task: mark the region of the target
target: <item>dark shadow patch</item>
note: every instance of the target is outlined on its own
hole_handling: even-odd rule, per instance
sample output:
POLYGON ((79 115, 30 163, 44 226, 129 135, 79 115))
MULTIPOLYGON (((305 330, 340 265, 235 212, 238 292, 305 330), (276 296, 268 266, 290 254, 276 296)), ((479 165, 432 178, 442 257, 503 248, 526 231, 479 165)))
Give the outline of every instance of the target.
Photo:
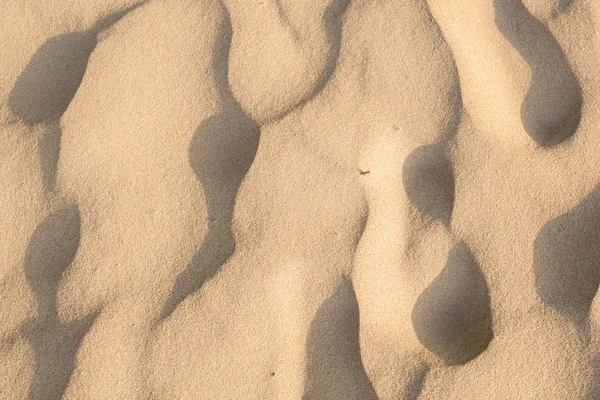
POLYGON ((582 202, 568 212, 545 224, 539 232, 534 243, 534 262, 535 288, 540 299, 546 304, 552 307, 575 323, 581 329, 586 329, 590 307, 600 285, 600 186, 597 186, 582 202))
POLYGON ((40 223, 30 239, 25 258, 25 271, 27 279, 35 296, 40 317, 50 317, 56 320, 56 297, 59 284, 63 273, 71 263, 74 258, 78 248, 80 239, 80 228, 81 222, 78 207, 73 205, 53 213, 40 223))
POLYGON ((48 39, 34 54, 16 81, 14 86, 9 94, 8 101, 9 109, 27 125, 33 125, 58 120, 66 110, 76 93, 83 79, 89 59, 98 42, 97 36, 101 31, 110 27, 130 12, 148 1, 144 1, 126 9, 110 14, 97 22, 91 30, 61 34, 48 39))
POLYGON ((200 248, 184 271, 178 275, 171 293, 163 307, 160 320, 167 318, 184 299, 202 287, 205 282, 213 277, 234 252, 235 244, 231 228, 235 201, 238 190, 256 155, 260 136, 260 126, 254 121, 246 116, 239 105, 234 99, 228 83, 229 49, 231 42, 231 24, 227 14, 214 48, 213 57, 213 67, 216 85, 224 111, 205 120, 195 133, 189 147, 189 159, 190 165, 203 188, 209 221, 208 231, 200 248))
POLYGON ((559 13, 565 12, 571 6, 572 2, 572 0, 556 0, 556 5, 553 16, 555 16, 559 13))
POLYGON ((403 164, 402 179, 405 192, 410 202, 422 213, 434 219, 440 220, 449 226, 453 209, 455 189, 454 178, 451 165, 444 155, 442 145, 433 144, 420 147, 413 151, 406 159, 403 164))
POLYGON ((8 104, 13 113, 28 125, 33 125, 58 120, 66 110, 80 85, 87 67, 89 58, 97 43, 96 33, 90 31, 61 34, 48 39, 35 53, 17 80, 9 95, 8 104))
POLYGON ((164 306, 161 319, 167 318, 184 299, 199 289, 209 279, 213 277, 232 254, 235 248, 231 227, 236 196, 241 183, 252 163, 258 146, 259 128, 254 122, 239 116, 219 114, 206 120, 195 134, 190 145, 190 163, 198 179, 202 185, 206 202, 209 223, 208 231, 200 248, 184 271, 178 275, 170 296, 164 306))
POLYGON ((60 123, 57 121, 47 123, 39 140, 38 149, 39 156, 42 175, 42 182, 45 190, 50 191, 54 190, 56 183, 56 177, 60 151, 60 143, 62 132, 60 123))
POLYGON ((91 55, 98 42, 97 34, 113 25, 130 12, 148 2, 146 0, 123 10, 110 14, 98 21, 91 30, 61 34, 48 39, 34 54, 16 81, 8 97, 8 106, 15 116, 29 126, 46 123, 38 144, 43 186, 46 191, 54 191, 60 149, 61 131, 60 119, 70 104, 81 84, 91 55))
POLYGON ((526 131, 537 144, 543 147, 550 147, 558 144, 572 136, 578 128, 581 117, 582 99, 582 92, 579 82, 558 42, 547 27, 530 13, 520 0, 494 0, 495 20, 498 29, 516 49, 529 66, 531 71, 530 87, 521 105, 521 120, 526 131))
POLYGON ((33 377, 29 389, 29 400, 61 399, 66 391, 72 374, 76 366, 76 358, 81 342, 95 321, 98 313, 93 313, 79 320, 64 324, 57 323, 42 323, 31 321, 23 326, 22 333, 30 343, 34 353, 34 360, 35 364, 33 377))
MULTIPOLYGON (((448 104, 454 105, 449 119, 440 137, 439 143, 447 144, 449 142, 456 136, 462 120, 463 110, 463 101, 460 87, 460 83, 457 78, 453 83, 452 89, 448 92, 448 104)), ((438 30, 441 39, 444 38, 439 27, 431 14, 429 14, 431 20, 438 30)), ((458 74, 455 66, 453 66, 454 73, 458 74)))
POLYGON ((63 395, 75 366, 75 357, 81 341, 95 320, 97 313, 90 314, 81 320, 65 324, 60 322, 56 306, 57 293, 62 275, 74 258, 78 248, 80 239, 80 219, 78 207, 74 205, 50 214, 36 229, 30 239, 25 258, 25 271, 28 282, 34 294, 37 306, 37 317, 24 323, 20 331, 30 343, 34 354, 34 372, 29 391, 29 400, 60 399, 63 395))
POLYGON ((414 330, 417 337, 423 346, 450 365, 456 365, 463 364, 475 358, 487 348, 493 337, 492 324, 489 293, 485 279, 466 244, 460 243, 453 248, 449 255, 446 265, 440 273, 418 298, 413 308, 411 317, 414 330))
POLYGON ((403 397, 403 400, 417 400, 421 394, 425 381, 427 374, 430 370, 430 366, 424 366, 421 370, 417 371, 407 386, 407 389, 403 397))
POLYGON ((311 324, 307 339, 307 355, 306 386, 302 399, 329 399, 333 400, 342 399, 353 399, 360 400, 377 399, 376 393, 363 367, 360 351, 359 338, 359 314, 358 305, 350 278, 344 277, 332 296, 321 304, 311 324))

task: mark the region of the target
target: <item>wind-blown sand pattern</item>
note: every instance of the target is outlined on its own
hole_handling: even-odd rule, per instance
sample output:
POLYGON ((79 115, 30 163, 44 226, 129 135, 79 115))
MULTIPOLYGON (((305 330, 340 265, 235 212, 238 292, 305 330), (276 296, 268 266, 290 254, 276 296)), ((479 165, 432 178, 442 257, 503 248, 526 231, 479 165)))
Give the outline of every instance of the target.
POLYGON ((600 4, 595 0, 106 0, 50 2, 26 0, 2 2, 0 41, 0 183, 0 399, 440 399, 600 399, 600 136, 596 133, 600 122, 600 4))

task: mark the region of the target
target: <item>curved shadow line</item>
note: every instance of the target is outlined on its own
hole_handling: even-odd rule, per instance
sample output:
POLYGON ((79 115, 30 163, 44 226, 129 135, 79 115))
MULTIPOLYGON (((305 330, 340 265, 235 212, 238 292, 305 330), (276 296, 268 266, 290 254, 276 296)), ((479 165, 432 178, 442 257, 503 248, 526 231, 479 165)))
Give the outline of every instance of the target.
POLYGON ((299 40, 299 35, 298 31, 294 25, 293 25, 285 8, 280 0, 274 0, 276 7, 278 16, 284 25, 288 27, 291 32, 293 37, 296 42, 299 40))
MULTIPOLYGON (((454 105, 452 112, 438 140, 434 143, 421 146, 410 153, 403 162, 402 171, 402 181, 404 190, 409 201, 420 213, 428 216, 433 219, 443 222, 446 227, 450 228, 451 221, 454 204, 455 190, 454 172, 452 166, 445 153, 446 146, 455 136, 462 120, 463 110, 462 97, 456 64, 453 57, 453 68, 457 78, 452 87, 448 97, 448 103, 454 105)), ((444 35, 427 5, 425 10, 428 18, 435 27, 441 39, 445 41, 444 35)), ((448 45, 448 53, 453 56, 448 45)))
POLYGON ((194 135, 189 148, 189 161, 204 192, 208 216, 208 231, 201 246, 183 272, 177 276, 175 283, 159 317, 158 323, 169 317, 184 300, 202 287, 205 282, 215 276, 223 264, 228 260, 235 250, 235 243, 231 228, 236 195, 245 176, 252 164, 257 151, 260 137, 260 126, 246 115, 232 94, 228 79, 229 57, 232 35, 231 21, 226 8, 222 6, 225 16, 213 50, 213 61, 214 81, 223 109, 220 113, 214 115, 203 122, 194 135))
POLYGON ((329 50, 326 59, 322 72, 317 79, 313 88, 310 92, 294 104, 281 112, 268 119, 265 123, 270 123, 284 118, 291 113, 302 108, 311 101, 323 91, 335 72, 341 48, 342 30, 343 24, 342 17, 353 0, 333 0, 326 9, 322 18, 325 28, 325 32, 329 46, 329 50))
POLYGON ((433 219, 443 222, 446 227, 450 229, 455 197, 455 183, 452 165, 444 153, 444 147, 455 135, 460 125, 462 113, 462 101, 459 88, 457 83, 449 98, 456 106, 439 140, 435 143, 418 147, 409 154, 403 162, 402 171, 402 182, 405 193, 410 203, 421 213, 433 219))

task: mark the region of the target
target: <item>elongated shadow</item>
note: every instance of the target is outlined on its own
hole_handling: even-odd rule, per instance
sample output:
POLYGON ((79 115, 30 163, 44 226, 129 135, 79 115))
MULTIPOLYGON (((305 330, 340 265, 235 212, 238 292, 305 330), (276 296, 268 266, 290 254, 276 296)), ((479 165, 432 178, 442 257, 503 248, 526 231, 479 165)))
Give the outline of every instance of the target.
POLYGON ((25 274, 36 299, 37 309, 37 317, 26 322, 21 328, 22 333, 33 349, 35 365, 33 378, 29 390, 29 400, 48 399, 60 399, 66 389, 75 366, 75 357, 81 341, 93 323, 97 314, 90 314, 81 320, 65 324, 61 323, 58 317, 56 305, 57 292, 62 275, 74 258, 79 245, 80 235, 80 220, 78 207, 74 205, 50 214, 36 229, 30 239, 25 258, 25 274))
POLYGON ((450 252, 447 263, 441 272, 421 294, 414 305, 411 317, 414 330, 417 337, 423 346, 450 365, 456 365, 463 364, 475 358, 487 348, 493 337, 489 292, 485 278, 481 272, 468 247, 465 243, 459 243, 450 252))
POLYGON ((59 121, 71 102, 82 82, 90 57, 98 42, 98 34, 111 26, 130 12, 147 2, 147 0, 122 10, 108 15, 97 22, 91 30, 61 34, 49 39, 40 46, 17 79, 8 97, 8 105, 12 112, 27 125, 47 124, 39 143, 39 151, 45 189, 53 191, 60 148, 61 127, 59 121))
POLYGON ((56 183, 56 177, 60 152, 60 141, 62 133, 60 122, 56 121, 47 123, 39 140, 38 149, 40 163, 42 175, 42 182, 45 190, 50 191, 54 190, 56 183))
POLYGON ((189 153, 190 163, 203 188, 209 221, 208 231, 200 248, 184 271, 178 276, 170 296, 164 306, 161 319, 167 318, 184 299, 199 289, 205 281, 213 277, 232 254, 235 248, 231 227, 236 195, 243 179, 252 164, 258 146, 259 128, 254 122, 240 115, 233 114, 218 114, 206 120, 195 134, 190 145, 189 153))
POLYGON ((359 336, 359 310, 352 284, 349 278, 345 277, 339 285, 332 296, 321 304, 311 324, 306 344, 307 350, 306 385, 303 399, 353 399, 360 400, 377 399, 376 393, 369 378, 364 369, 360 353, 359 336))
POLYGON ((521 120, 526 131, 537 144, 543 147, 550 147, 558 144, 572 136, 578 128, 581 117, 582 99, 582 92, 579 82, 559 44, 550 31, 543 23, 531 15, 521 0, 494 0, 495 20, 498 29, 516 49, 529 66, 531 72, 530 87, 521 105, 521 120))
POLYGON ((569 319, 583 331, 587 328, 590 307, 600 284, 600 186, 597 186, 581 203, 568 212, 547 223, 539 232, 534 243, 534 263, 535 285, 538 296, 546 304, 552 307, 569 319))
POLYGON ((217 273, 220 268, 234 252, 235 244, 231 229, 233 213, 237 192, 256 155, 260 136, 260 126, 254 121, 246 116, 239 105, 234 99, 230 89, 227 77, 231 39, 231 24, 227 16, 224 22, 214 48, 213 61, 214 79, 224 111, 205 120, 195 133, 189 147, 189 162, 203 188, 209 221, 208 231, 200 248, 186 268, 176 279, 172 292, 163 307, 160 320, 168 318, 182 301, 197 290, 217 273))
POLYGON ((407 389, 404 396, 403 395, 403 400, 418 400, 419 396, 421 395, 422 391, 427 375, 430 370, 430 366, 425 366, 417 372, 413 377, 411 381, 407 384, 407 389))

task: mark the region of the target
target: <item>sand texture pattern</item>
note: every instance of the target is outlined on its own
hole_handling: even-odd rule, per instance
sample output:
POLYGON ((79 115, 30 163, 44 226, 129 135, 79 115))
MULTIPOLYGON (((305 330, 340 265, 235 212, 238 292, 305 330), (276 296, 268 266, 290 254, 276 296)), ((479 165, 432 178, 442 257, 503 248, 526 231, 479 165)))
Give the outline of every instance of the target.
POLYGON ((0 0, 0 399, 124 399, 425 400, 600 399, 600 1, 587 0, 0 0))

